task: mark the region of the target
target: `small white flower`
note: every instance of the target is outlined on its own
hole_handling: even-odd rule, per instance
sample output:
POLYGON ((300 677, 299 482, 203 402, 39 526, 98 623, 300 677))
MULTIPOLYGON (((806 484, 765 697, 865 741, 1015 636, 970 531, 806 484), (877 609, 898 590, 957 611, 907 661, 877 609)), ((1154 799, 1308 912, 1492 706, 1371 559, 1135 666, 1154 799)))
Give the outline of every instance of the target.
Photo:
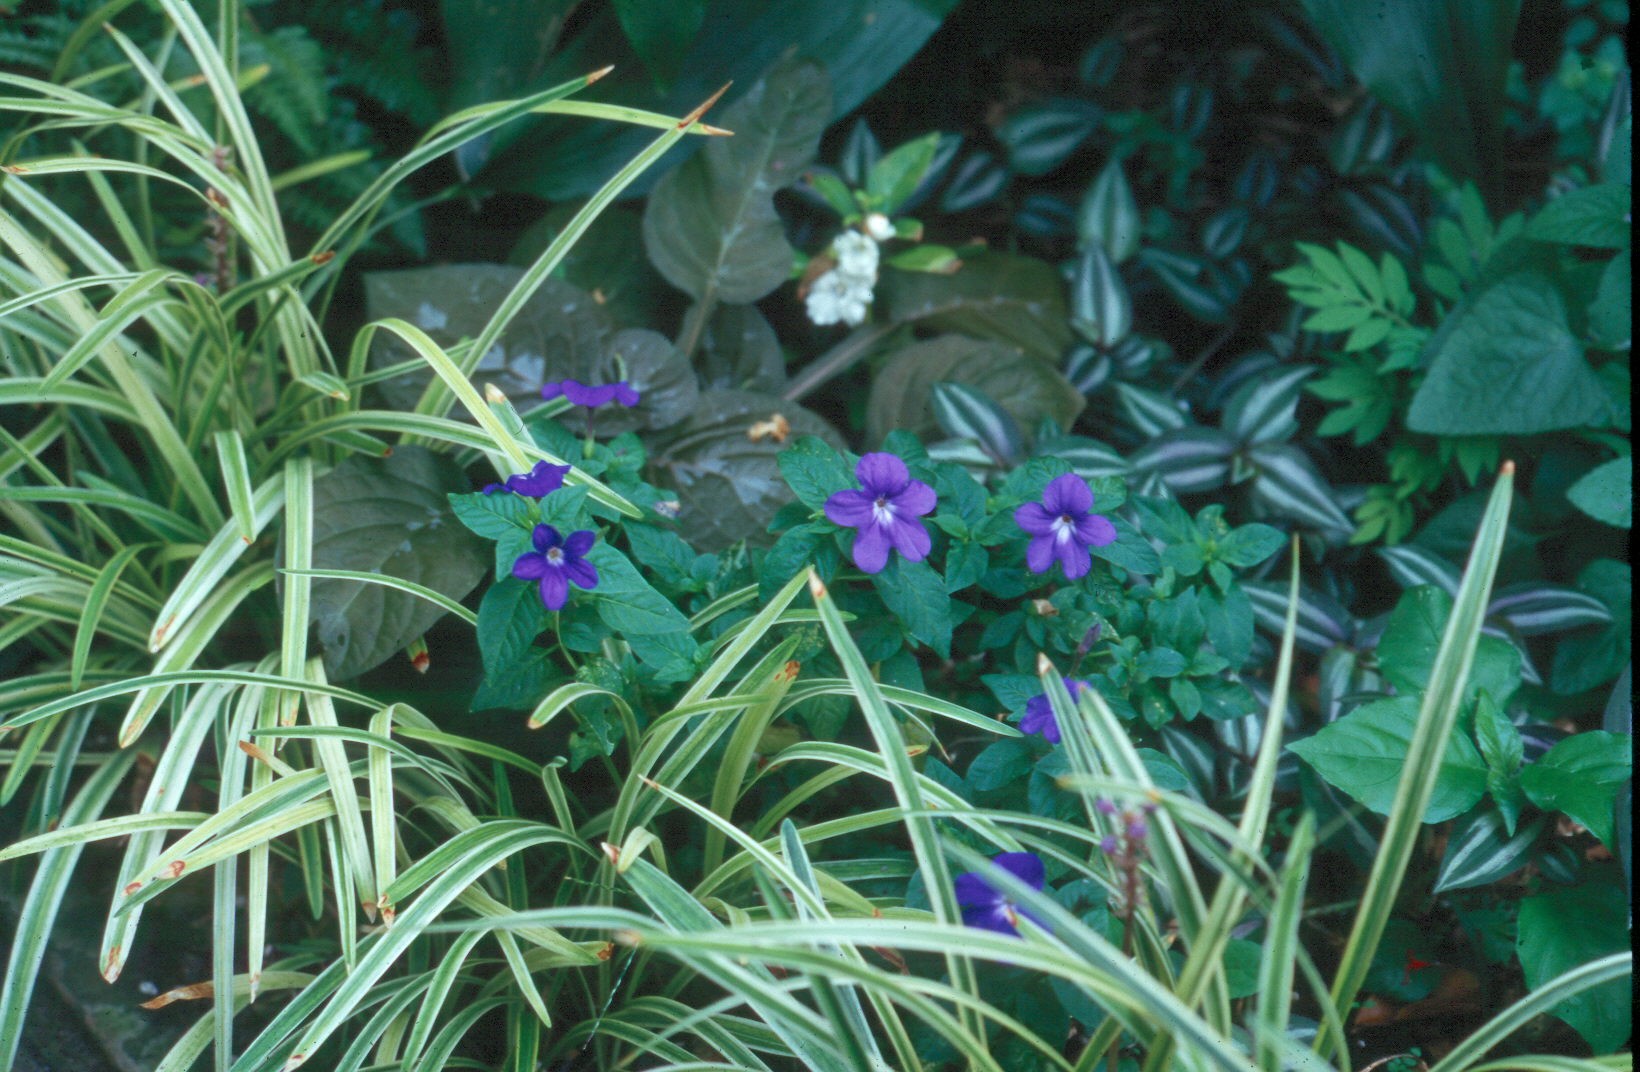
POLYGON ((864 225, 866 233, 872 238, 879 242, 885 242, 896 235, 896 231, 894 226, 887 216, 881 213, 871 213, 865 218, 864 225))
POLYGON ((824 326, 841 322, 853 326, 863 322, 872 297, 869 283, 863 284, 856 278, 845 275, 835 269, 826 272, 813 281, 806 297, 806 305, 809 318, 817 325, 824 326))
POLYGON ((832 253, 837 261, 837 271, 845 276, 863 282, 868 293, 877 276, 879 253, 877 244, 870 236, 854 231, 845 231, 836 238, 832 245, 832 253))

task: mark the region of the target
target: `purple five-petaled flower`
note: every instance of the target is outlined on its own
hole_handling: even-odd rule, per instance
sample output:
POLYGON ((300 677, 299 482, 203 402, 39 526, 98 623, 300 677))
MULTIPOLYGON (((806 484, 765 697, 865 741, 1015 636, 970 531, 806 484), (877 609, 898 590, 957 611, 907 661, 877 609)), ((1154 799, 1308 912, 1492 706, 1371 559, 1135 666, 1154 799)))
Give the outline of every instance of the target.
POLYGON ((624 407, 636 406, 640 400, 639 393, 625 380, 601 385, 588 385, 572 379, 544 383, 540 391, 543 399, 550 400, 560 397, 566 398, 571 404, 591 408, 603 406, 613 401, 624 407))
POLYGON ((487 484, 483 489, 483 494, 490 495, 503 491, 539 499, 562 487, 565 476, 570 470, 569 465, 555 465, 544 460, 537 463, 529 473, 509 475, 504 482, 487 484))
MULTIPOLYGON (((1025 714, 1019 724, 1021 732, 1027 734, 1040 734, 1051 744, 1058 744, 1061 739, 1061 732, 1048 697, 1044 692, 1027 701, 1025 714)), ((1082 689, 1091 687, 1087 681, 1062 677, 1063 683, 1073 702, 1082 689)))
POLYGON ((1031 537, 1026 556, 1028 568, 1035 573, 1047 573, 1055 559, 1061 563, 1066 579, 1074 580, 1086 575, 1092 566, 1089 548, 1106 546, 1116 540, 1116 531, 1111 521, 1103 516, 1090 513, 1094 501, 1091 489, 1084 479, 1074 474, 1063 474, 1046 485, 1041 503, 1026 503, 1015 510, 1015 523, 1031 537))
POLYGON ((535 550, 518 556, 512 568, 513 577, 538 581, 542 603, 550 611, 560 611, 567 601, 570 582, 584 589, 594 589, 600 580, 596 567, 584 558, 596 539, 595 532, 584 530, 575 532, 565 538, 551 525, 539 524, 533 529, 532 540, 535 550))
MULTIPOLYGON (((1047 925, 1034 914, 1017 907, 985 872, 966 872, 956 876, 953 885, 955 896, 965 924, 1005 934, 1017 934, 1017 919, 1022 913, 1043 928, 1047 925)), ((1034 890, 1043 890, 1045 875, 1044 863, 1036 854, 1027 852, 1008 852, 992 857, 992 869, 1005 872, 1034 890)))
POLYGON ((929 513, 936 507, 936 494, 930 485, 911 478, 905 463, 892 453, 876 452, 863 455, 855 469, 862 488, 836 492, 827 499, 823 512, 834 524, 857 529, 852 551, 853 562, 865 573, 876 574, 886 566, 891 548, 913 563, 922 561, 931 549, 931 537, 918 517, 929 513))

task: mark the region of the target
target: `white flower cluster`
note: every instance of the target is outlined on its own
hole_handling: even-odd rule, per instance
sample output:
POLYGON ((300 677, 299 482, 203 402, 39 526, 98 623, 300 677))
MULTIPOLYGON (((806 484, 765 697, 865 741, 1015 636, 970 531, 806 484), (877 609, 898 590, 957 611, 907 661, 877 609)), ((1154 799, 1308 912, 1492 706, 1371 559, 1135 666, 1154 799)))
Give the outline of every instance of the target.
POLYGON ((837 265, 816 278, 810 286, 806 299, 807 314, 815 324, 824 326, 841 322, 853 326, 863 322, 872 299, 872 293, 877 277, 879 254, 878 241, 871 235, 855 231, 845 231, 834 240, 830 251, 837 265))

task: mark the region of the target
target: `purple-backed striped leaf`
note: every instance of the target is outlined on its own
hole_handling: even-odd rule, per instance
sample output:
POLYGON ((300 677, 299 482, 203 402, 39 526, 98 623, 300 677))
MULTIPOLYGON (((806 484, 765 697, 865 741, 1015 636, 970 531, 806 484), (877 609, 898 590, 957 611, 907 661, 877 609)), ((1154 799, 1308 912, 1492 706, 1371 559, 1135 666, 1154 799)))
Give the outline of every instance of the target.
POLYGON ((1085 395, 1090 395, 1096 392, 1110 380, 1116 366, 1111 356, 1092 345, 1081 344, 1072 348, 1066 360, 1064 375, 1070 383, 1085 395))
POLYGON ((944 213, 960 213, 982 205, 996 198, 1008 184, 1010 176, 1007 168, 990 153, 980 150, 969 155, 957 167, 940 200, 940 207, 944 213))
MULTIPOLYGON (((1318 654, 1347 643, 1355 622, 1347 610, 1334 599, 1309 587, 1300 586, 1295 643, 1301 649, 1318 654)), ((1279 635, 1284 627, 1287 609, 1288 587, 1285 583, 1245 580, 1240 583, 1250 601, 1256 622, 1269 632, 1279 635)))
POLYGON ((1139 250, 1141 219, 1137 204, 1119 159, 1112 159, 1095 180, 1085 195, 1078 212, 1078 240, 1082 247, 1101 245, 1114 263, 1120 264, 1139 250))
POLYGON ((1131 465, 1115 449, 1100 441, 1082 436, 1065 436, 1050 440, 1044 439, 1039 442, 1037 450, 1038 455, 1060 458, 1069 463, 1076 474, 1090 481, 1103 477, 1128 477, 1132 471, 1131 465))
POLYGON ((1016 173, 1035 176, 1046 174, 1062 164, 1096 131, 1104 110, 1090 102, 1075 98, 1057 98, 1023 106, 1009 116, 996 131, 997 138, 1006 147, 1010 163, 1016 173))
POLYGON ((1232 205, 1210 217, 1202 226, 1201 241, 1204 252, 1215 260, 1224 260, 1233 254, 1241 244, 1247 230, 1251 217, 1246 207, 1239 205, 1232 205))
POLYGON ((1192 317, 1207 323, 1223 324, 1229 319, 1229 311, 1233 298, 1225 278, 1204 258, 1147 247, 1139 258, 1192 317))
POLYGON ((1504 816, 1494 808, 1477 813, 1450 836, 1433 892, 1479 887, 1495 882, 1524 866, 1530 860, 1532 848, 1543 831, 1544 821, 1540 818, 1521 826, 1512 836, 1508 833, 1504 816))
POLYGON ((1126 337, 1132 328, 1133 316, 1132 300, 1127 287, 1102 245, 1089 245, 1076 265, 1071 287, 1072 328, 1087 341, 1105 347, 1112 347, 1126 337))
POLYGON ((1316 370, 1311 366, 1298 365, 1288 367, 1250 381, 1237 391, 1224 408, 1222 427, 1241 444, 1249 445, 1289 439, 1298 426, 1294 417, 1302 383, 1316 370))
POLYGON ((1404 589, 1424 585, 1433 585, 1451 594, 1456 593, 1459 582, 1459 569, 1443 557, 1425 548, 1410 543, 1377 548, 1376 553, 1388 566, 1392 576, 1404 589))
POLYGON ((1261 471, 1253 485, 1253 499, 1275 515, 1293 520, 1303 526, 1344 537, 1353 531, 1353 526, 1337 502, 1337 493, 1331 488, 1302 451, 1286 444, 1264 444, 1254 448, 1249 455, 1261 471))
POLYGON ((1011 464, 1023 456, 1023 439, 1018 425, 1008 413, 983 393, 965 384, 954 382, 941 382, 934 385, 931 400, 932 416, 949 436, 975 440, 995 459, 1011 464))
POLYGON ((1115 364, 1118 375, 1125 380, 1135 380, 1148 373, 1167 349, 1166 344, 1153 339, 1135 335, 1129 335, 1110 350, 1110 357, 1115 364))
POLYGON ((1569 587, 1539 582, 1529 582, 1509 586, 1499 591, 1488 607, 1488 616, 1503 618, 1524 636, 1535 636, 1559 632, 1585 625, 1606 623, 1612 620, 1609 608, 1599 599, 1569 587))
POLYGON ((1170 398, 1160 393, 1123 383, 1117 385, 1118 403, 1127 422, 1144 437, 1156 437, 1168 431, 1183 428, 1188 422, 1187 417, 1170 398))
POLYGON ((1189 427, 1167 432, 1135 453, 1131 459, 1134 470, 1158 473, 1175 494, 1203 492, 1223 486, 1229 474, 1229 459, 1234 450, 1234 442, 1216 429, 1189 427))

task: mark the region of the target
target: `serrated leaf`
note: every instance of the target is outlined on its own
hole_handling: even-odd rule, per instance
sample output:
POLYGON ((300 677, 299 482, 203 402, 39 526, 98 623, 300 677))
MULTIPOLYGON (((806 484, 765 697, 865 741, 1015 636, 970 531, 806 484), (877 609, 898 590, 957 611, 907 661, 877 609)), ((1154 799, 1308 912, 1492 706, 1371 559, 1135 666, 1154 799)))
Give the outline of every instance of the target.
MULTIPOLYGON (((1388 815, 1403 771, 1417 713, 1418 698, 1405 696, 1376 701, 1358 708, 1312 735, 1288 746, 1329 782, 1380 815, 1388 815)), ((1486 788, 1486 765, 1467 738, 1456 734, 1448 742, 1440 764, 1440 772, 1423 823, 1438 823, 1464 813, 1482 798, 1486 788)))
POLYGON ((1585 827, 1608 848, 1613 844, 1613 808, 1618 790, 1632 775, 1632 737, 1599 730, 1578 733, 1559 742, 1521 773, 1521 788, 1533 802, 1545 810, 1562 811, 1585 827))

